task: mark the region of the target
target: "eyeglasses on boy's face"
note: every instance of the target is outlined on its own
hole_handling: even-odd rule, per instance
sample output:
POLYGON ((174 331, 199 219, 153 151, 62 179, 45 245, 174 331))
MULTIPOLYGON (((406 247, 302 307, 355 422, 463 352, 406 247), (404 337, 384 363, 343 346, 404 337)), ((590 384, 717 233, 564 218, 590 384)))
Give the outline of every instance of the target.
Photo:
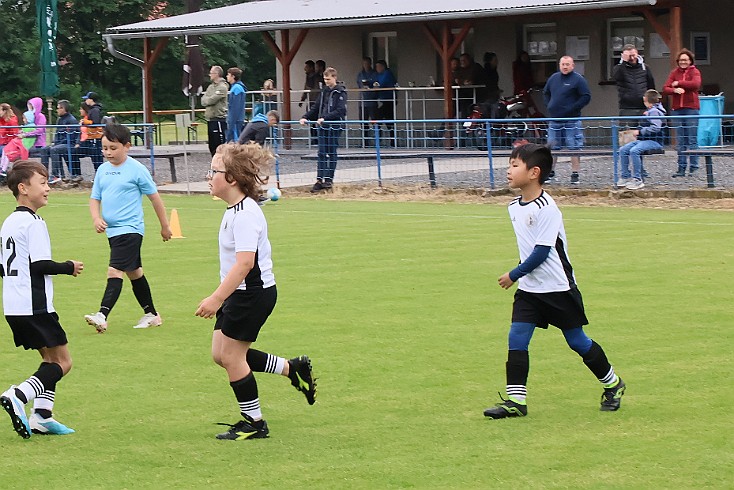
POLYGON ((219 170, 213 169, 209 169, 206 174, 206 176, 208 179, 212 179, 216 173, 219 173, 226 174, 226 171, 219 170))

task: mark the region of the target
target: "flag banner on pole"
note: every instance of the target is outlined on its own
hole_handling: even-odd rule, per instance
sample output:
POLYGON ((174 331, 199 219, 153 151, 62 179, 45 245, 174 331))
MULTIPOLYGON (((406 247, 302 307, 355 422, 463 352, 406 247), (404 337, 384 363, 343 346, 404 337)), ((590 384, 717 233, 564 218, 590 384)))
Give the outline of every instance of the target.
POLYGON ((58 19, 57 0, 36 0, 37 25, 38 25, 40 40, 40 63, 41 67, 40 94, 45 97, 53 97, 59 94, 58 60, 55 42, 57 33, 58 23, 58 19))

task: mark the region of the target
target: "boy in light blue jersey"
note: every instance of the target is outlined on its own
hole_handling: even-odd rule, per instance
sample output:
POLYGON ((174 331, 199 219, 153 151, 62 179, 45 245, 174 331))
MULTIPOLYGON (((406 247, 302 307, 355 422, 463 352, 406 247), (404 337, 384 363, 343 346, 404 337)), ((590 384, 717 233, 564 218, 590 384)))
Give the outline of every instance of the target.
POLYGON ((84 316, 88 324, 95 327, 99 334, 107 330, 107 317, 118 299, 122 289, 124 274, 130 279, 134 294, 144 312, 143 316, 134 328, 145 328, 162 325, 162 321, 153 304, 150 288, 143 271, 140 251, 144 234, 144 215, 142 205, 142 195, 148 195, 161 225, 161 235, 164 241, 168 241, 172 235, 165 208, 149 171, 144 165, 128 156, 131 138, 128 128, 117 124, 108 124, 104 130, 102 141, 103 154, 106 160, 97 170, 90 199, 90 209, 96 233, 106 232, 111 250, 106 286, 99 312, 84 316))

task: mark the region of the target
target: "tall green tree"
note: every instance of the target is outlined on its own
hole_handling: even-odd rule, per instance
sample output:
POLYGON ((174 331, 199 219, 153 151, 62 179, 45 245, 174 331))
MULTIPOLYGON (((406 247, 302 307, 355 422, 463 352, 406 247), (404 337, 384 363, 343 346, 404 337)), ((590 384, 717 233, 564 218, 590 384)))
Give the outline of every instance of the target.
MULTIPOLYGON (((158 0, 117 0, 111 2, 96 0, 70 0, 58 3, 59 27, 57 38, 57 50, 60 63, 60 98, 78 101, 81 95, 92 89, 101 94, 106 110, 141 110, 141 69, 114 57, 107 51, 102 35, 108 27, 144 21, 159 15, 176 15, 184 12, 183 2, 162 2, 158 0)), ((0 0, 0 18, 3 22, 3 40, 0 44, 0 100, 23 108, 27 99, 38 95, 39 73, 39 42, 35 25, 35 2, 31 0, 0 0)), ((265 78, 275 78, 275 59, 259 33, 207 35, 201 39, 202 52, 207 63, 225 67, 238 66, 245 70, 244 80, 249 89, 258 89, 265 78)), ((188 100, 180 90, 184 50, 184 38, 172 38, 155 65, 153 72, 153 96, 155 109, 185 108, 188 100)), ((141 40, 115 42, 116 49, 142 59, 143 44, 141 40)), ((236 0, 204 0, 202 10, 240 3, 236 0)))

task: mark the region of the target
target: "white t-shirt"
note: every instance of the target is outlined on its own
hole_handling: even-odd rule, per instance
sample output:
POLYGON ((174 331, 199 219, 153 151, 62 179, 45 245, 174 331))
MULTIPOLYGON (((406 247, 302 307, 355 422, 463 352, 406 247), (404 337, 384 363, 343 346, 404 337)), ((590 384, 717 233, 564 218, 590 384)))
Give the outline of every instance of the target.
POLYGON ((222 219, 219 234, 220 266, 220 282, 224 279, 236 262, 236 252, 255 252, 255 263, 252 269, 237 289, 246 290, 267 288, 276 284, 272 270, 271 247, 267 234, 268 228, 264 215, 259 205, 252 199, 248 197, 226 210, 222 219))
POLYGON ((45 221, 27 207, 19 206, 4 222, 0 231, 2 243, 0 254, 4 271, 3 284, 3 307, 5 316, 21 316, 54 312, 53 301, 53 288, 51 276, 47 275, 31 277, 30 264, 40 260, 52 260, 50 239, 45 221))
POLYGON ((518 288, 528 292, 541 293, 567 291, 576 285, 572 267, 568 256, 566 236, 561 212, 552 197, 543 191, 539 197, 529 202, 521 202, 519 197, 513 200, 508 207, 511 220, 517 239, 521 263, 527 259, 536 245, 550 246, 551 250, 546 260, 530 273, 520 278, 518 282, 518 288))

